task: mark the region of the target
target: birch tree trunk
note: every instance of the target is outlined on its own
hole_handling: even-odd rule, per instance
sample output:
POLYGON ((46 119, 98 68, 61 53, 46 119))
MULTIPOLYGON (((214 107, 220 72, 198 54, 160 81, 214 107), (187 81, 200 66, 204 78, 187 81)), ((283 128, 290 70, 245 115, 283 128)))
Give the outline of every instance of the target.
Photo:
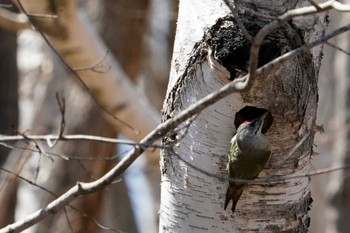
MULTIPOLYGON (((313 130, 316 114, 318 97, 317 92, 317 79, 322 48, 318 47, 295 58, 256 79, 251 89, 245 92, 233 94, 211 106, 167 135, 163 140, 164 146, 171 146, 173 150, 163 150, 161 154, 161 168, 162 174, 160 220, 160 232, 249 232, 253 231, 266 232, 307 232, 309 224, 308 210, 312 201, 309 186, 309 180, 301 178, 262 185, 251 185, 243 192, 234 214, 229 210, 223 209, 225 195, 228 182, 222 182, 215 177, 205 175, 203 171, 221 177, 227 177, 226 170, 227 155, 230 147, 230 140, 235 131, 234 122, 234 114, 245 106, 252 105, 268 109, 274 117, 274 124, 267 135, 272 145, 272 157, 268 166, 259 176, 266 176, 284 160, 289 152, 302 138, 306 138, 290 159, 286 161, 276 174, 281 177, 288 175, 302 175, 308 173, 312 154, 313 130)), ((235 78, 239 72, 246 72, 250 48, 250 44, 244 37, 225 4, 219 0, 194 1, 182 0, 179 7, 178 27, 176 35, 170 79, 166 98, 163 109, 163 120, 169 119, 194 102, 218 89, 235 78)), ((313 15, 286 23, 270 35, 261 50, 259 66, 320 36, 324 28, 324 15, 313 15)), ((243 23, 252 35, 269 22, 270 18, 261 16, 276 16, 301 5, 304 1, 236 1, 236 7, 243 23), (248 9, 253 9, 258 14, 249 14, 248 9)))
MULTIPOLYGON (((350 163, 350 155, 349 157, 350 147, 349 143, 350 137, 350 92, 349 69, 350 61, 348 55, 338 50, 335 50, 333 59, 330 64, 334 67, 331 74, 334 77, 326 77, 329 78, 333 78, 335 89, 334 120, 332 136, 333 140, 332 157, 332 167, 344 166, 350 163)), ((349 224, 348 217, 350 213, 350 203, 349 199, 350 191, 350 187, 349 172, 345 170, 330 174, 329 181, 327 187, 327 198, 330 203, 330 207, 324 216, 324 220, 323 222, 326 226, 326 232, 335 233, 344 233, 349 231, 349 224)), ((335 44, 346 51, 349 51, 350 46, 349 39, 349 32, 335 39, 335 44)), ((334 18, 335 23, 334 24, 338 26, 348 22, 348 17, 345 15, 336 15, 334 18)), ((344 3, 349 4, 350 1, 343 1, 344 3)))

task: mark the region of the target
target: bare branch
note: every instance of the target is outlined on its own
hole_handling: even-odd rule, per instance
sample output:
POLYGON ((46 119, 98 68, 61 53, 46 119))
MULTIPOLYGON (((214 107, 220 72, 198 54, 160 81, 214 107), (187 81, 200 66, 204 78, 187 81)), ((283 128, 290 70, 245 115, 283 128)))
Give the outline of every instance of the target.
POLYGON ((59 15, 50 14, 46 14, 32 13, 27 13, 25 14, 29 17, 36 18, 43 18, 54 19, 58 19, 59 17, 59 15))
POLYGON ((277 167, 273 169, 269 175, 269 177, 273 177, 282 167, 294 154, 297 149, 300 148, 300 147, 309 136, 310 136, 310 132, 307 132, 297 144, 292 148, 284 159, 277 167))
MULTIPOLYGON (((46 155, 46 157, 53 156, 58 157, 64 160, 81 160, 96 161, 107 160, 111 161, 116 159, 120 157, 120 156, 129 152, 131 150, 130 149, 119 153, 112 156, 101 156, 97 157, 95 156, 91 157, 81 156, 75 156, 67 155, 51 152, 47 152, 47 151, 43 153, 42 151, 38 151, 37 149, 30 147, 13 146, 5 143, 0 142, 0 145, 13 150, 17 149, 22 150, 31 150, 29 151, 40 153, 40 152, 46 155)), ((159 148, 163 148, 167 149, 168 148, 161 146, 156 147, 159 148)), ((151 148, 155 146, 153 146, 148 147, 151 148)))
POLYGON ((82 71, 91 70, 98 73, 105 73, 112 67, 108 66, 103 66, 103 63, 106 59, 109 52, 108 49, 105 53, 105 54, 102 59, 98 61, 94 64, 90 66, 86 67, 72 68, 75 72, 82 71))
POLYGON ((16 32, 20 30, 26 29, 30 29, 31 27, 31 25, 28 18, 25 14, 21 13, 15 13, 8 10, 2 7, 0 7, 0 27, 10 31, 12 31, 16 32))
POLYGON ((39 13, 50 17, 39 17, 40 15, 34 14, 35 17, 28 17, 48 44, 72 73, 77 77, 90 93, 97 104, 103 111, 106 118, 116 130, 123 133, 130 138, 137 140, 141 140, 144 136, 156 126, 160 118, 158 113, 144 98, 135 88, 131 82, 126 76, 112 56, 105 52, 108 50, 97 35, 92 30, 88 30, 83 16, 76 11, 76 1, 59 1, 55 2, 47 0, 43 0, 39 1, 34 4, 28 0, 17 1, 19 7, 25 14, 39 13), (43 7, 40 12, 35 12, 35 4, 42 4, 43 7), (66 33, 52 33, 52 31, 61 31, 66 33), (46 7, 50 5, 49 2, 55 6, 50 8, 46 7), (58 12, 52 12, 52 9, 57 9, 58 12), (74 53, 66 53, 66 51, 74 51, 74 53), (60 17, 49 18, 56 15, 60 17))
POLYGON ((71 205, 69 205, 69 207, 80 214, 85 218, 92 222, 101 229, 104 230, 110 231, 113 232, 120 232, 113 228, 109 227, 106 226, 101 223, 97 220, 93 218, 84 212, 75 207, 71 205))
MULTIPOLYGON (((17 135, 13 136, 3 135, 0 134, 0 142, 5 142, 18 141, 27 140, 46 141, 50 146, 52 140, 65 141, 69 141, 78 140, 102 142, 108 143, 119 144, 134 146, 141 146, 142 148, 142 144, 139 143, 134 141, 128 140, 111 138, 107 137, 88 135, 79 134, 65 135, 23 135, 25 134, 17 135)), ((159 145, 152 145, 149 147, 160 148, 164 148, 163 146, 159 145)))
POLYGON ((253 38, 247 30, 240 19, 240 18, 237 12, 236 7, 237 6, 232 6, 231 2, 228 0, 223 0, 227 6, 228 6, 232 13, 235 19, 238 26, 241 30, 243 34, 246 38, 248 40, 251 42, 253 39, 253 38))
POLYGON ((322 9, 317 3, 312 0, 306 0, 319 11, 322 11, 322 9))
POLYGON ((347 55, 348 56, 350 56, 350 52, 347 51, 339 47, 332 43, 327 41, 326 43, 325 41, 325 44, 343 53, 347 55))
POLYGON ((202 110, 233 92, 242 90, 247 85, 242 85, 242 83, 250 82, 248 78, 244 77, 235 80, 218 91, 211 94, 198 101, 197 103, 193 104, 173 118, 161 124, 154 130, 150 133, 140 142, 143 147, 135 146, 119 163, 103 176, 97 180, 89 183, 83 183, 79 182, 65 193, 42 209, 37 211, 23 219, 9 225, 4 228, 0 229, 0 233, 3 233, 15 230, 20 231, 25 229, 31 226, 50 215, 58 212, 79 196, 89 194, 95 192, 108 185, 109 185, 129 167, 145 150, 157 140, 162 137, 168 132, 195 114, 201 112, 202 110))
MULTIPOLYGON (((54 193, 54 192, 20 175, 16 172, 13 172, 5 168, 1 167, 0 166, 0 170, 17 178, 47 193, 56 198, 59 196, 54 193)), ((84 212, 83 212, 74 206, 73 205, 69 205, 67 206, 79 213, 84 217, 88 219, 95 224, 100 228, 106 230, 112 231, 113 232, 117 232, 116 230, 103 225, 103 224, 100 223, 95 219, 90 216, 84 212)), ((66 209, 64 209, 69 228, 71 229, 70 224, 70 223, 66 209)))
POLYGON ((42 190, 47 193, 48 193, 53 196, 56 197, 57 197, 57 195, 51 191, 42 186, 41 186, 22 176, 17 173, 11 171, 6 169, 7 168, 0 167, 0 170, 7 173, 12 175, 29 184, 37 188, 42 190))
POLYGON ((350 6, 338 2, 333 0, 324 3, 320 3, 318 9, 314 6, 310 6, 296 9, 288 11, 282 15, 278 17, 273 21, 259 30, 257 34, 253 39, 250 53, 249 68, 249 74, 251 79, 254 79, 257 74, 258 62, 259 52, 265 38, 272 32, 279 27, 284 23, 296 17, 303 16, 325 11, 332 9, 342 12, 350 12, 350 6))
POLYGON ((312 48, 324 43, 330 39, 350 30, 350 24, 347 25, 337 29, 330 33, 324 35, 319 39, 313 42, 288 52, 259 68, 256 73, 258 75, 262 74, 268 70, 272 69, 277 66, 282 64, 286 61, 311 49, 312 48))
POLYGON ((55 161, 42 149, 36 141, 32 139, 30 141, 29 139, 24 133, 18 132, 18 134, 31 143, 37 150, 39 154, 40 155, 44 154, 45 155, 51 160, 51 162, 55 161))
POLYGON ((251 8, 246 7, 242 6, 241 7, 243 10, 244 8, 244 11, 249 13, 250 14, 263 18, 270 19, 270 20, 274 20, 278 17, 277 16, 273 16, 261 13, 251 9, 251 8))
POLYGON ((59 134, 60 138, 63 134, 65 127, 65 99, 63 96, 61 99, 58 93, 56 93, 56 98, 61 114, 61 121, 59 134))
MULTIPOLYGON (((37 149, 33 149, 32 147, 28 147, 14 146, 10 145, 6 143, 0 142, 0 145, 10 149, 16 150, 15 149, 25 150, 29 150, 33 152, 42 153, 42 151, 40 151, 37 149)), ((45 152, 46 155, 49 155, 56 156, 61 158, 65 160, 69 160, 71 158, 68 156, 59 154, 50 152, 45 152)), ((46 156, 48 157, 50 156, 46 156)))
POLYGON ((73 228, 70 221, 67 210, 65 207, 63 210, 64 212, 67 224, 70 231, 70 232, 74 232, 73 229, 73 228))
MULTIPOLYGON (((207 107, 234 92, 238 92, 246 90, 254 79, 254 75, 259 75, 265 71, 270 70, 277 64, 281 64, 288 59, 292 58, 309 49, 320 44, 329 39, 337 35, 350 29, 350 24, 337 30, 330 34, 325 35, 319 40, 294 50, 270 62, 262 67, 243 77, 239 78, 224 86, 217 91, 210 94, 191 105, 177 115, 161 124, 144 138, 140 143, 141 146, 135 145, 133 149, 114 167, 106 174, 97 180, 89 183, 79 183, 45 207, 28 216, 24 219, 9 225, 2 229, 0 229, 0 233, 16 231, 20 231, 33 225, 51 214, 58 212, 79 196, 86 195, 94 192, 113 183, 115 179, 119 176, 149 147, 158 139, 166 135, 169 131, 174 129, 183 122, 196 114, 198 114, 207 107)), ((350 168, 350 166, 345 167, 329 169, 314 172, 306 175, 279 177, 274 177, 267 179, 259 179, 252 181, 248 183, 255 183, 268 182, 308 177, 338 170, 350 168)), ((307 7, 288 12, 281 16, 283 20, 292 17, 314 13, 316 12, 316 7, 307 7)), ((278 27, 280 22, 274 21, 275 22, 260 31, 262 38, 261 43, 265 36, 264 33, 269 33, 273 30, 278 27)), ((248 182, 244 180, 233 179, 237 182, 248 182)), ((321 9, 325 9, 326 4, 320 4, 321 9)), ((255 46, 259 45, 259 38, 257 35, 258 40, 255 41, 255 46)), ((212 59, 209 54, 208 60, 212 59)))
POLYGON ((52 143, 48 139, 47 142, 48 146, 52 148, 53 147, 56 145, 59 140, 59 138, 62 138, 65 127, 65 99, 64 97, 60 98, 59 94, 56 91, 56 98, 61 114, 61 122, 59 132, 58 139, 57 139, 52 143))
POLYGON ((276 181, 283 181, 281 182, 288 180, 304 178, 309 178, 311 177, 320 175, 334 172, 344 170, 350 169, 350 165, 347 165, 343 166, 331 168, 320 169, 310 173, 301 175, 293 175, 281 177, 263 178, 259 178, 254 181, 258 182, 276 181))
MULTIPOLYGON (((16 176, 22 171, 25 164, 28 160, 30 152, 29 151, 31 150, 24 149, 21 154, 19 158, 16 163, 12 169, 13 171, 9 173, 7 177, 6 178, 5 176, 0 185, 0 202, 8 202, 9 198, 9 195, 13 195, 14 193, 10 191, 12 188, 10 187, 17 187, 18 185, 17 178, 16 176)), ((32 147, 30 146, 32 145, 27 145, 28 148, 32 147)), ((1 171, 1 166, 0 169, 1 171)))
POLYGON ((350 164, 348 165, 332 168, 320 169, 310 173, 301 175, 279 176, 268 176, 260 178, 257 178, 254 180, 241 179, 237 178, 221 177, 216 174, 208 172, 208 171, 202 169, 195 166, 190 162, 189 162, 184 159, 178 154, 172 150, 172 155, 176 156, 176 157, 190 167, 199 172, 209 177, 211 177, 223 182, 235 182, 245 184, 270 184, 276 182, 284 182, 288 180, 298 179, 305 178, 309 178, 313 176, 316 176, 325 174, 338 171, 350 169, 350 164))
MULTIPOLYGON (((234 80, 230 83, 224 86, 217 91, 210 94, 191 105, 177 115, 161 124, 144 138, 140 143, 143 147, 135 145, 133 149, 114 167, 106 174, 97 180, 89 183, 82 183, 80 182, 58 198, 43 208, 26 217, 26 218, 9 225, 4 228, 0 229, 0 233, 10 232, 14 230, 19 231, 23 230, 31 226, 50 215, 55 213, 62 209, 79 196, 86 195, 97 191, 109 185, 129 167, 138 157, 158 139, 166 135, 169 131, 174 129, 183 122, 223 98, 234 92, 239 92, 244 90, 249 86, 252 81, 249 75, 245 76, 234 80)), ((256 73, 260 74, 265 71, 272 69, 276 64, 281 64, 288 59, 292 58, 309 49, 320 44, 325 41, 350 29, 350 24, 329 34, 325 35, 319 40, 307 45, 303 46, 288 53, 279 58, 272 61, 257 70, 256 73)), ((309 175, 299 176, 291 176, 285 177, 282 179, 292 179, 312 176, 319 173, 310 173, 309 175)), ((260 182, 262 180, 258 179, 253 181, 248 181, 251 183, 260 182)), ((276 178, 269 178, 269 182, 275 181, 278 179, 276 178)), ((243 180, 237 180, 237 182, 248 182, 243 180)), ((209 52, 208 59, 212 59, 209 52)), ((323 171, 319 174, 323 174, 328 171, 323 171)))

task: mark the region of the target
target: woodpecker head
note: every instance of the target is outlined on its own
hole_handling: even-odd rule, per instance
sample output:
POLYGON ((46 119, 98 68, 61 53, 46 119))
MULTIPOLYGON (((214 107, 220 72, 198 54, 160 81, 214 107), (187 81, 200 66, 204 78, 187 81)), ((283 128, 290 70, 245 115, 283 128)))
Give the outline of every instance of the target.
POLYGON ((268 149, 269 145, 267 138, 263 135, 261 131, 264 124, 265 117, 267 116, 267 112, 264 113, 264 114, 259 117, 255 119, 245 121, 238 127, 236 135, 232 138, 231 142, 234 140, 236 140, 239 148, 242 150, 263 150, 268 149))

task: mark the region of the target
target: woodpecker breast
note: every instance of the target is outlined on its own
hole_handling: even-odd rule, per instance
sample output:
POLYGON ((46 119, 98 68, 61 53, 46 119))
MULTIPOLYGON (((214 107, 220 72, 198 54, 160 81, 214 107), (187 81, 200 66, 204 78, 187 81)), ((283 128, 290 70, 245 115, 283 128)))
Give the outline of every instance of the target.
POLYGON ((243 132, 236 136, 237 145, 241 151, 265 151, 270 150, 268 139, 267 140, 266 136, 260 133, 256 134, 247 134, 243 132))

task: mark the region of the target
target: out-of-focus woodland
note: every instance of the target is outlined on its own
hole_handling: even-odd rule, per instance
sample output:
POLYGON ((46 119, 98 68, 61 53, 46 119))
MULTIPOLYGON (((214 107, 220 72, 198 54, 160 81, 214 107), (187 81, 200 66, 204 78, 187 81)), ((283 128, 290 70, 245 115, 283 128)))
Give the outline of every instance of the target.
MULTIPOLYGON (((81 134, 103 136, 112 138, 124 137, 101 116, 103 111, 80 81, 74 77, 36 31, 30 28, 18 31, 10 31, 5 28, 1 30, 1 75, 2 79, 1 104, 1 134, 13 135, 19 132, 25 134, 58 134, 61 127, 62 114, 57 99, 65 99, 65 134, 81 134)), ((158 112, 158 120, 148 128, 153 129, 160 121, 160 110, 165 93, 169 71, 176 16, 176 1, 116 1, 108 0, 103 2, 81 1, 79 11, 87 17, 89 26, 100 34, 108 48, 135 86, 135 90, 143 93, 158 112)), ((80 232, 111 232, 103 227, 125 232, 155 232, 157 228, 157 212, 159 203, 160 177, 157 152, 141 158, 125 176, 109 188, 73 203, 74 209, 68 207, 65 212, 60 212, 29 230, 31 232, 69 232, 70 228, 80 232)), ((99 177, 115 165, 128 148, 100 142, 73 141, 58 142, 53 149, 40 142, 37 146, 27 140, 16 144, 8 143, 1 145, 1 166, 34 182, 55 194, 61 194, 78 181, 90 181, 99 177), (42 153, 30 152, 38 148, 42 149, 42 153), (65 155, 70 159, 61 159, 65 155), (56 155, 48 154, 53 151, 56 155)), ((2 177, 0 221, 2 226, 24 217, 54 199, 53 195, 21 180, 12 174, 1 172, 2 177)), ((2 2, 6 10, 14 10, 10 3, 2 2)))
MULTIPOLYGON (((27 22, 19 22, 8 25, 2 22, 0 32, 0 74, 1 80, 0 105, 0 131, 1 135, 28 134, 59 134, 63 128, 65 134, 80 134, 101 136, 113 138, 126 138, 103 117, 103 108, 97 102, 93 95, 61 61, 39 34, 27 22), (61 125, 64 114, 64 127, 61 125), (64 111, 59 107, 64 104, 64 111)), ((172 46, 175 33, 178 1, 174 0, 106 0, 102 1, 79 1, 79 13, 86 15, 86 25, 98 33, 124 73, 132 82, 135 92, 140 92, 148 106, 154 108, 158 118, 147 128, 152 129, 160 122, 160 112, 167 85, 172 52, 172 46)), ((106 173, 123 155, 129 148, 109 143, 89 141, 60 141, 52 148, 44 141, 22 140, 18 142, 1 142, 0 153, 1 172, 0 177, 0 227, 5 226, 44 206, 79 181, 91 181, 106 173)), ((116 182, 104 190, 76 200, 67 207, 26 231, 27 232, 108 232, 112 229, 122 232, 157 232, 160 189, 160 175, 158 159, 158 151, 150 151, 144 155, 116 182)), ((349 34, 345 34, 336 38, 324 47, 324 55, 319 80, 319 107, 317 124, 322 126, 326 132, 317 134, 315 144, 314 169, 336 167, 349 164, 350 108, 349 53, 344 53, 332 45, 339 46, 346 51, 350 51, 349 34)), ((350 214, 350 195, 349 170, 343 170, 325 175, 320 175, 312 178, 312 193, 314 201, 311 213, 311 232, 347 232, 349 225, 347 218, 350 214)), ((340 14, 330 14, 330 28, 344 24, 348 21, 349 16, 340 14)), ((0 1, 1 7, 9 11, 17 12, 11 1, 0 1)))

